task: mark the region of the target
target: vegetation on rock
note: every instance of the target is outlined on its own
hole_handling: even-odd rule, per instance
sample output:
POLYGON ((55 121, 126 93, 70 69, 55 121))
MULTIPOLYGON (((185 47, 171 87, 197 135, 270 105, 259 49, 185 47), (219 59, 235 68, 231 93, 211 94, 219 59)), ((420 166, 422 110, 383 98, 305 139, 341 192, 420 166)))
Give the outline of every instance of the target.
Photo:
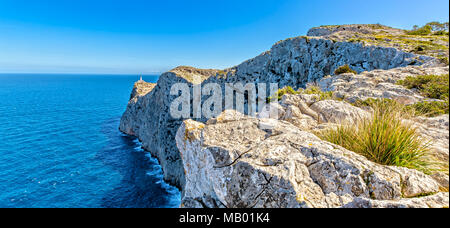
POLYGON ((301 89, 300 92, 302 94, 317 95, 317 98, 319 101, 324 100, 332 99, 338 99, 336 98, 335 98, 334 93, 333 91, 327 91, 325 92, 320 89, 320 87, 312 85, 310 85, 305 89, 301 89))
POLYGON ((420 116, 433 117, 445 114, 449 114, 449 103, 448 99, 444 101, 425 101, 416 103, 410 106, 407 107, 409 107, 413 110, 415 115, 420 116))
POLYGON ((385 107, 396 106, 398 110, 403 112, 405 116, 418 116, 433 117, 438 116, 444 114, 449 114, 449 104, 448 99, 444 101, 426 101, 418 102, 414 104, 410 105, 403 105, 392 99, 380 99, 368 98, 370 99, 356 101, 353 105, 361 108, 366 107, 372 107, 376 105, 380 107, 385 107))
POLYGON ((409 89, 416 89, 424 96, 435 99, 439 99, 443 100, 448 99, 449 95, 449 74, 445 75, 423 75, 412 77, 410 76, 403 80, 398 81, 397 84, 402 85, 409 89))
POLYGON ((421 27, 416 26, 411 30, 404 30, 396 29, 384 26, 363 26, 366 31, 360 31, 356 30, 350 31, 345 30, 329 36, 331 38, 339 41, 348 42, 354 42, 361 43, 364 45, 370 45, 386 47, 392 47, 407 52, 431 56, 440 59, 442 63, 446 63, 445 58, 448 58, 449 53, 448 48, 449 38, 448 23, 431 22, 421 27))
POLYGON ((405 32, 409 35, 422 35, 422 36, 426 35, 430 35, 432 32, 432 27, 428 25, 425 25, 425 26, 411 30, 412 31, 405 32))
MULTIPOLYGON (((301 93, 295 90, 290 86, 287 86, 283 88, 278 90, 275 94, 275 96, 278 101, 282 100, 283 96, 287 94, 290 94, 295 95, 301 93)), ((274 98, 270 97, 267 98, 267 103, 271 103, 269 102, 274 101, 274 98)))
MULTIPOLYGON (((301 89, 297 91, 292 88, 291 86, 287 86, 283 88, 278 90, 275 95, 278 101, 282 100, 283 96, 287 94, 296 95, 301 94, 316 95, 318 101, 331 99, 342 100, 337 98, 336 98, 333 91, 327 91, 325 92, 321 90, 318 86, 312 85, 308 85, 306 89, 301 89)), ((274 101, 270 96, 268 99, 267 97, 267 103, 274 101)))
POLYGON ((437 58, 441 61, 440 62, 446 65, 449 65, 449 61, 448 57, 439 57, 437 58))
POLYGON ((350 68, 351 67, 347 64, 342 66, 341 66, 335 70, 334 74, 337 75, 343 74, 346 73, 350 73, 357 74, 357 72, 350 68))
POLYGON ((398 81, 397 84, 402 85, 409 89, 415 89, 420 92, 423 96, 434 99, 439 99, 443 101, 424 101, 416 103, 410 106, 414 110, 416 115, 431 116, 435 116, 449 113, 449 74, 446 75, 421 75, 413 77, 410 76, 403 80, 398 81))
POLYGON ((399 103, 392 99, 389 99, 385 98, 381 99, 369 98, 370 99, 362 100, 358 100, 352 104, 354 105, 354 106, 362 108, 364 107, 368 107, 372 108, 373 107, 377 107, 378 109, 382 109, 395 106, 396 108, 397 106, 397 110, 404 110, 399 108, 402 106, 399 103))
POLYGON ((420 27, 416 25, 414 26, 413 30, 407 32, 408 35, 429 35, 433 33, 433 35, 448 35, 449 23, 447 22, 443 23, 437 22, 430 22, 425 25, 421 27, 420 27))
POLYGON ((360 154, 372 161, 383 165, 398 166, 416 169, 428 173, 431 171, 432 163, 429 159, 429 143, 424 142, 414 127, 410 124, 403 121, 404 115, 404 110, 393 102, 375 102, 372 104, 373 112, 372 117, 359 120, 357 124, 347 125, 341 125, 318 132, 317 135, 322 139, 333 143, 360 154))

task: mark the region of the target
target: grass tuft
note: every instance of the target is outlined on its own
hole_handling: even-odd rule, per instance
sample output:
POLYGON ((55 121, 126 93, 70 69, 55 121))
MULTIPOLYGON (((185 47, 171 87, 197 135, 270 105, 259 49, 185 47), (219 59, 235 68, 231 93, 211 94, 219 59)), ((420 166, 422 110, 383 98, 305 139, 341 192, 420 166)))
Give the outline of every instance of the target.
POLYGON ((394 103, 382 102, 374 102, 372 105, 373 113, 371 117, 362 119, 355 124, 349 125, 343 125, 317 132, 317 135, 322 139, 338 145, 367 157, 371 161, 384 165, 405 167, 415 169, 427 173, 431 172, 433 163, 429 160, 430 144, 425 142, 420 136, 414 127, 409 123, 401 120, 404 115, 404 110, 399 106, 394 103))

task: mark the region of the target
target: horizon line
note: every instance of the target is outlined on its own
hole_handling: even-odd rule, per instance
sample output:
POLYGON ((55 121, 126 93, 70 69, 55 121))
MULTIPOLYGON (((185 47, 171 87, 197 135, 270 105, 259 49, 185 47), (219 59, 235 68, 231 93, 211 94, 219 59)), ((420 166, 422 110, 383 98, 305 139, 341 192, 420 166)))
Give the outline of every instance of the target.
POLYGON ((0 72, 0 75, 13 74, 19 75, 22 74, 22 75, 29 74, 41 75, 46 74, 51 74, 70 75, 122 75, 126 76, 128 75, 132 75, 141 76, 139 75, 146 76, 153 76, 158 75, 158 76, 164 73, 165 72, 159 72, 143 73, 139 74, 133 73, 98 73, 91 72, 93 73, 85 72, 79 72, 81 73, 75 72, 0 72))

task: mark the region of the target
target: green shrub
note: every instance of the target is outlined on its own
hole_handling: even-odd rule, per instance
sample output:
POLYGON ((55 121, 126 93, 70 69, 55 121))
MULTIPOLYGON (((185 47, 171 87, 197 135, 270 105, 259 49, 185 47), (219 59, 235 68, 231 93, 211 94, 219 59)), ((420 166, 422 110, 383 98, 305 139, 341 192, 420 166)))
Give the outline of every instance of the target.
POLYGON ((448 36, 449 34, 449 32, 447 31, 436 31, 438 32, 434 32, 433 35, 439 36, 444 35, 448 36))
POLYGON ((376 24, 368 24, 368 28, 369 27, 372 29, 380 29, 389 28, 386 26, 382 25, 378 23, 376 24))
POLYGON ((384 106, 390 106, 396 103, 398 103, 394 100, 385 98, 381 99, 369 98, 365 100, 358 100, 352 104, 355 106, 360 107, 370 107, 379 106, 377 107, 384 106))
POLYGON ((414 114, 420 116, 432 117, 441 115, 445 114, 449 114, 449 100, 447 99, 444 101, 425 101, 416 103, 407 107, 414 111, 414 114))
MULTIPOLYGON (((338 98, 334 97, 334 95, 333 91, 329 91, 325 92, 321 90, 318 86, 309 86, 305 89, 300 89, 299 91, 295 91, 292 87, 288 86, 287 86, 282 89, 280 89, 276 92, 275 96, 276 96, 278 101, 282 100, 283 96, 287 94, 298 95, 298 94, 302 94, 317 95, 318 100, 325 100, 332 99, 339 100, 338 98)), ((274 100, 270 97, 266 99, 268 104, 269 103, 274 100)))
POLYGON ((325 100, 334 99, 334 95, 333 91, 329 91, 325 92, 321 90, 318 86, 308 86, 306 89, 302 90, 300 90, 300 93, 305 94, 317 95, 319 100, 325 100))
POLYGON ((396 107, 397 110, 402 113, 405 118, 409 116, 421 116, 432 117, 444 114, 449 114, 449 103, 448 99, 441 101, 426 101, 420 102, 410 105, 403 105, 392 99, 379 99, 369 98, 365 100, 359 100, 353 103, 353 105, 361 108, 364 107, 369 107, 373 108, 376 107, 381 110, 385 110, 392 109, 392 107, 396 107))
POLYGON ((448 57, 438 57, 438 58, 442 64, 443 62, 444 64, 449 65, 449 61, 448 57))
POLYGON ((393 109, 394 108, 394 106, 397 111, 402 111, 403 115, 411 114, 407 108, 403 105, 397 102, 396 100, 384 98, 382 99, 369 98, 365 100, 358 100, 352 104, 354 105, 354 106, 362 108, 363 107, 369 107, 373 109, 377 109, 381 111, 393 109))
POLYGON ((425 25, 431 27, 431 30, 435 32, 436 31, 448 31, 448 22, 442 23, 436 21, 430 22, 425 25))
POLYGON ((415 53, 422 53, 426 50, 428 50, 428 47, 424 45, 418 45, 420 46, 416 46, 413 51, 415 53))
POLYGON ((402 85, 409 89, 417 89, 424 96, 435 99, 439 99, 444 100, 449 97, 449 74, 445 75, 423 75, 412 77, 410 76, 403 80, 398 81, 397 84, 402 85))
POLYGON ((350 68, 348 64, 341 66, 335 70, 334 74, 337 75, 343 74, 346 73, 350 73, 357 74, 357 72, 350 68))
MULTIPOLYGON (((297 91, 295 91, 291 86, 287 86, 283 88, 278 90, 275 94, 276 98, 278 101, 282 100, 283 96, 286 94, 291 94, 295 95, 301 93, 297 91)), ((274 100, 273 99, 272 97, 268 97, 267 99, 267 103, 269 103, 274 100)))
POLYGON ((428 35, 432 33, 432 27, 429 25, 425 25, 425 26, 405 32, 409 35, 418 35, 423 36, 428 35))
POLYGON ((217 75, 220 76, 226 76, 227 75, 226 71, 222 70, 218 70, 220 71, 217 71, 217 75))
POLYGON ((412 30, 405 32, 409 35, 415 35, 424 36, 432 34, 433 35, 448 35, 448 22, 443 23, 437 22, 429 22, 424 26, 420 27, 416 25, 414 26, 413 30, 412 30))
POLYGON ((341 146, 347 149, 363 155, 372 161, 383 165, 398 166, 416 169, 428 173, 432 170, 432 163, 429 159, 429 143, 425 143, 414 127, 409 124, 402 121, 403 111, 398 109, 396 105, 390 106, 382 103, 376 104, 375 102, 373 114, 370 118, 361 119, 354 124, 348 125, 342 125, 317 132, 317 135, 322 139, 341 146))

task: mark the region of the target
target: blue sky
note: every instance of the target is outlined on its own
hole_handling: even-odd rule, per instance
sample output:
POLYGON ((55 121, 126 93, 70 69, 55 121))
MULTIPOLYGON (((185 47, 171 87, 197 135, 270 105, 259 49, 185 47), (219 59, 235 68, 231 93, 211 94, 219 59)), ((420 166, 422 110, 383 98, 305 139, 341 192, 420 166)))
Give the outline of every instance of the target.
POLYGON ((290 37, 305 35, 308 29, 315 26, 333 24, 378 23, 401 28, 409 29, 415 24, 422 25, 430 21, 449 21, 449 3, 445 0, 379 0, 375 1, 345 0, 335 1, 313 0, 196 0, 186 1, 101 0, 0 0, 0 72, 69 73, 106 73, 133 74, 163 72, 179 65, 186 65, 204 68, 224 68, 234 66, 267 50, 277 41, 290 37))

